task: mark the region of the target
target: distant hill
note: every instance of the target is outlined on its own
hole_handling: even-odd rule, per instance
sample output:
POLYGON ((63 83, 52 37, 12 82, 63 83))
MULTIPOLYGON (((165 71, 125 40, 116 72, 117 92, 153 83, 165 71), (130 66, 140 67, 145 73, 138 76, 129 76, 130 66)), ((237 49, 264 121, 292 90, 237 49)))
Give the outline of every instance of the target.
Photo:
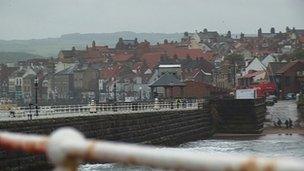
POLYGON ((22 60, 24 60, 36 58, 42 58, 42 56, 34 54, 27 53, 23 52, 0 52, 0 63, 7 63, 16 62, 22 60))
POLYGON ((170 34, 160 33, 146 33, 124 32, 116 32, 114 33, 94 33, 82 34, 78 33, 62 35, 60 38, 33 39, 29 40, 12 40, 8 41, 4 40, 0 40, 0 51, 9 52, 23 52, 27 53, 36 54, 46 57, 56 57, 59 51, 63 49, 71 49, 72 46, 74 46, 78 49, 84 49, 88 45, 90 46, 94 39, 97 45, 107 45, 111 47, 114 47, 120 37, 127 39, 133 39, 138 38, 138 41, 148 40, 151 44, 155 44, 158 42, 163 42, 164 39, 168 39, 170 41, 178 41, 182 38, 183 34, 181 33, 174 33, 170 34))

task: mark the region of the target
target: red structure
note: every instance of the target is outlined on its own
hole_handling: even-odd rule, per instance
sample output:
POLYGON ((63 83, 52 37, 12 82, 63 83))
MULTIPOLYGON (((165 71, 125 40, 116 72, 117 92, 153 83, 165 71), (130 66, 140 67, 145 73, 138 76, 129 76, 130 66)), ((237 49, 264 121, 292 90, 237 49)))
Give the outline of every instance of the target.
POLYGON ((254 88, 258 90, 257 91, 258 97, 264 97, 268 95, 275 94, 276 90, 276 85, 274 83, 270 82, 262 82, 258 84, 251 85, 250 88, 254 88))

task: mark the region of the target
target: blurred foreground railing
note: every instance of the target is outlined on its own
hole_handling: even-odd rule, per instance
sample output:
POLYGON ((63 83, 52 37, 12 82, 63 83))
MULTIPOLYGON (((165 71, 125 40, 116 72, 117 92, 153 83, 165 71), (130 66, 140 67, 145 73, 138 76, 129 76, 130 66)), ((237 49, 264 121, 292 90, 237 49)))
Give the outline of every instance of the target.
POLYGON ((55 106, 42 106, 37 109, 31 109, 27 107, 21 107, 14 109, 10 111, 0 111, 0 120, 26 119, 52 118, 60 117, 79 116, 87 115, 108 114, 113 114, 117 113, 121 114, 126 113, 134 113, 157 112, 161 111, 182 110, 193 110, 198 109, 198 102, 151 102, 149 103, 126 103, 94 105, 77 105, 55 106), (10 113, 13 112, 13 114, 10 113))
POLYGON ((110 142, 104 141, 86 140, 82 134, 71 128, 62 128, 52 133, 49 137, 29 135, 8 133, 4 132, 0 132, 0 148, 6 150, 22 151, 37 154, 46 154, 48 158, 55 166, 55 171, 68 171, 77 170, 78 165, 85 161, 95 161, 117 163, 129 165, 137 165, 148 166, 154 168, 173 170, 204 171, 304 171, 304 161, 288 159, 271 159, 252 157, 229 155, 231 156, 217 155, 210 153, 200 153, 186 152, 182 150, 172 149, 163 149, 152 147, 110 142))

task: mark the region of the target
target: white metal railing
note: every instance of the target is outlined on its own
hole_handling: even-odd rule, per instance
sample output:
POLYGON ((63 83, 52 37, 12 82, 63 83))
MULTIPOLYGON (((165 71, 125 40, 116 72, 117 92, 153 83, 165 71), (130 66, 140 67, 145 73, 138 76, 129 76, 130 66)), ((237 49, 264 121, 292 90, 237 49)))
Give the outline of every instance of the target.
POLYGON ((74 116, 90 115, 109 114, 120 114, 133 112, 132 113, 157 112, 161 111, 182 110, 194 110, 198 109, 198 102, 153 102, 151 103, 132 103, 134 104, 128 103, 109 104, 93 105, 79 105, 43 106, 38 109, 32 108, 31 110, 27 107, 21 107, 13 110, 12 109, 13 113, 9 113, 12 111, 4 111, 0 112, 0 120, 36 119, 45 118, 65 117, 74 116), (36 114, 36 109, 38 112, 38 117, 36 114))
POLYGON ((0 148, 7 150, 14 150, 23 151, 28 153, 41 154, 46 154, 48 158, 55 166, 55 171, 76 171, 79 164, 85 161, 95 161, 126 164, 129 165, 140 165, 163 169, 174 170, 201 171, 304 171, 304 161, 295 159, 261 158, 254 156, 219 155, 217 155, 210 153, 196 153, 172 149, 157 148, 146 146, 105 141, 88 140, 80 133, 74 129, 70 128, 62 128, 52 133, 50 137, 33 135, 17 134, 4 132, 0 132, 0 148))

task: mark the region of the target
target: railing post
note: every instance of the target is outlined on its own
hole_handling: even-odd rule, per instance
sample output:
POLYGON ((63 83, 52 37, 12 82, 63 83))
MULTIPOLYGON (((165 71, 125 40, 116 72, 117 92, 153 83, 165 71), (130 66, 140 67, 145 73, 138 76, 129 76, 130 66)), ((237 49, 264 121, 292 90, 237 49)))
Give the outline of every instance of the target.
POLYGON ((50 161, 55 164, 55 168, 54 171, 77 171, 78 167, 82 160, 81 158, 71 155, 69 154, 73 153, 69 147, 72 144, 85 144, 85 140, 84 135, 74 129, 70 128, 63 128, 65 129, 60 129, 53 132, 50 136, 49 143, 48 141, 47 148, 47 155, 50 161))

